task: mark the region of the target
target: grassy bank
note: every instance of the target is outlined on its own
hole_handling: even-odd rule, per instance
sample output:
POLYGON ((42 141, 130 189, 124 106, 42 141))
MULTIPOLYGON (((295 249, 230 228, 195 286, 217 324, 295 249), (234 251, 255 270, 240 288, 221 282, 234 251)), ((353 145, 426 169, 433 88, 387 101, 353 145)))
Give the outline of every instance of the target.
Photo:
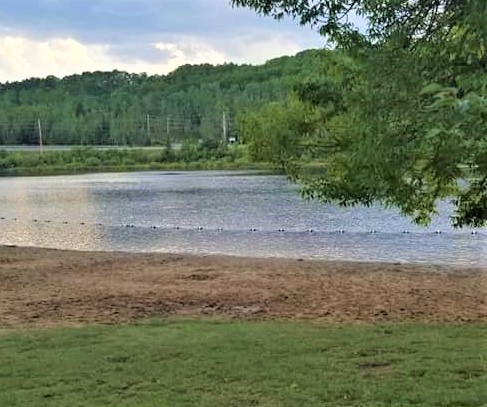
POLYGON ((487 326, 420 325, 346 326, 331 327, 289 322, 222 322, 177 320, 126 326, 99 326, 76 329, 59 329, 2 334, 0 340, 0 405, 5 406, 238 406, 337 406, 484 406, 487 402, 487 326))
POLYGON ((88 147, 77 147, 69 150, 59 151, 46 151, 42 153, 35 151, 12 151, 0 150, 0 176, 24 176, 70 174, 94 172, 116 172, 162 170, 227 170, 246 169, 273 170, 272 166, 267 163, 254 163, 249 160, 246 147, 238 145, 227 146, 212 142, 201 143, 185 143, 180 150, 173 150, 171 146, 149 149, 136 148, 116 149, 96 149, 88 147))
POLYGON ((273 167, 265 164, 235 163, 230 163, 219 161, 199 161, 197 162, 154 163, 146 164, 116 165, 99 165, 95 166, 83 165, 48 165, 36 167, 21 167, 5 170, 0 170, 0 176, 37 176, 68 175, 94 173, 125 172, 148 171, 187 171, 220 170, 255 170, 276 172, 273 167))

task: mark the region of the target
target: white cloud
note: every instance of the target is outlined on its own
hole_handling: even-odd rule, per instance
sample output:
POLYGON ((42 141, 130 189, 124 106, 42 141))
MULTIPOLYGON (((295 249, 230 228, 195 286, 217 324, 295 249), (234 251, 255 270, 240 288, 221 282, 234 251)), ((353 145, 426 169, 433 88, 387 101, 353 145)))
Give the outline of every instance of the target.
POLYGON ((169 54, 169 59, 167 65, 170 65, 172 70, 183 64, 198 64, 202 63, 219 64, 224 63, 227 59, 224 54, 215 49, 209 45, 191 38, 185 38, 175 42, 159 42, 152 45, 159 50, 164 51, 169 54))
POLYGON ((73 38, 55 38, 48 40, 39 40, 18 36, 0 34, 0 82, 20 80, 31 77, 44 77, 51 75, 59 77, 87 71, 110 71, 116 69, 129 72, 155 74, 166 74, 183 64, 198 64, 202 63, 219 64, 227 62, 261 63, 269 59, 286 54, 294 54, 303 48, 289 36, 255 36, 237 39, 223 40, 211 45, 211 41, 188 36, 175 38, 150 44, 139 44, 145 47, 151 47, 156 53, 156 59, 149 60, 116 53, 109 44, 85 44, 73 38), (157 52, 161 53, 157 59, 157 52))
POLYGON ((44 77, 49 75, 62 76, 75 72, 80 72, 93 69, 98 65, 109 67, 105 58, 108 47, 100 45, 86 46, 70 38, 60 38, 47 41, 40 41, 14 36, 0 36, 0 81, 4 82, 22 79, 28 77, 44 77))
POLYGON ((285 55, 293 55, 303 50, 303 46, 299 44, 295 37, 286 34, 274 35, 264 33, 248 35, 237 40, 233 39, 227 43, 225 47, 231 55, 232 60, 242 63, 248 63, 259 64, 271 59, 285 55))
POLYGON ((41 41, 15 36, 0 36, 0 82, 19 80, 31 77, 44 77, 51 75, 61 77, 75 73, 98 70, 109 71, 116 69, 131 72, 146 72, 150 74, 165 74, 175 69, 180 65, 189 63, 193 64, 207 62, 215 64, 224 62, 225 58, 222 54, 196 41, 185 40, 181 44, 171 43, 161 43, 151 45, 161 51, 160 61, 150 62, 132 58, 128 60, 124 57, 111 54, 109 45, 97 44, 98 45, 84 44, 72 38, 58 38, 47 41, 41 41))

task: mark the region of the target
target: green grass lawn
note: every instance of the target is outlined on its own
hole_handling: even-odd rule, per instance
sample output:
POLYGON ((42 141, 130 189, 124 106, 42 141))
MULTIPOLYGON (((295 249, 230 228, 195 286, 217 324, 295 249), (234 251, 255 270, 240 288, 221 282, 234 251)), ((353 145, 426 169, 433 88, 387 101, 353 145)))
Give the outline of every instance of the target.
POLYGON ((328 326, 291 322, 233 322, 170 320, 123 326, 96 326, 77 329, 58 329, 0 334, 0 406, 118 406, 372 406, 487 406, 487 325, 410 325, 396 324, 376 326, 328 326))

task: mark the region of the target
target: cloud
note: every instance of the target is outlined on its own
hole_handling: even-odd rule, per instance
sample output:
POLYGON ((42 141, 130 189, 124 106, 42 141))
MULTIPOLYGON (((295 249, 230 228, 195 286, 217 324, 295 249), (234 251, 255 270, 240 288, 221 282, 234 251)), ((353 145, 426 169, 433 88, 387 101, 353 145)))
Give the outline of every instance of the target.
POLYGON ((224 34, 230 37, 236 34, 257 29, 269 31, 292 31, 312 35, 310 29, 301 29, 292 21, 275 22, 272 18, 258 16, 251 10, 231 7, 230 0, 16 0, 7 2, 0 11, 0 26, 16 28, 18 34, 35 33, 38 38, 50 38, 58 35, 75 37, 84 42, 115 42, 137 37, 153 38, 162 35, 205 35, 210 37, 224 34))
POLYGON ((83 44, 71 38, 40 41, 18 37, 7 36, 0 38, 0 78, 4 81, 12 81, 30 77, 34 72, 37 77, 44 77, 50 75, 61 77, 75 73, 99 70, 107 71, 116 69, 132 72, 146 72, 150 74, 165 74, 184 64, 194 64, 206 62, 216 64, 223 63, 225 59, 224 55, 202 43, 186 39, 179 44, 173 43, 164 43, 148 44, 161 55, 157 62, 148 62, 142 59, 136 58, 129 60, 123 59, 112 54, 109 45, 83 44))
POLYGON ((67 75, 75 66, 78 71, 88 70, 92 68, 98 63, 103 62, 103 57, 106 53, 106 47, 97 45, 93 46, 86 46, 70 38, 39 42, 20 37, 12 36, 4 36, 0 38, 0 78, 4 81, 8 80, 10 81, 33 76, 62 75, 67 75))
POLYGON ((0 82, 15 80, 30 77, 60 76, 94 70, 120 70, 164 74, 183 64, 236 62, 243 63, 260 63, 277 56, 293 54, 303 49, 322 46, 323 40, 308 28, 300 28, 293 21, 276 22, 269 18, 260 17, 250 10, 232 8, 227 0, 16 0, 3 5, 0 11, 0 82))

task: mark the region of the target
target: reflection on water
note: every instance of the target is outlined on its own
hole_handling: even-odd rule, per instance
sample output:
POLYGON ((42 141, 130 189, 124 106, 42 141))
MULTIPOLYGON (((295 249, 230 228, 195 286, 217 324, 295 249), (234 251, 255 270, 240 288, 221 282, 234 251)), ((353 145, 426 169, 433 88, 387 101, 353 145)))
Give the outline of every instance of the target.
POLYGON ((441 215, 426 229, 415 226, 396 212, 379 208, 342 208, 301 200, 295 186, 278 176, 255 176, 243 173, 213 172, 178 173, 155 172, 151 173, 109 174, 29 178, 0 178, 0 225, 0 243, 84 250, 118 250, 231 254, 251 256, 277 256, 380 261, 427 262, 477 265, 487 265, 487 235, 483 229, 474 234, 469 230, 453 230, 448 222, 451 208, 447 202, 441 205, 441 215))
POLYGON ((0 210, 4 219, 4 225, 0 225, 0 243, 46 247, 53 247, 77 249, 82 249, 86 247, 86 242, 97 240, 97 231, 95 227, 95 208, 92 204, 88 188, 82 185, 76 189, 76 195, 65 194, 59 186, 63 184, 62 177, 56 178, 50 178, 46 185, 41 177, 39 185, 35 183, 33 178, 20 178, 13 177, 0 182, 0 210), (79 213, 83 219, 79 224, 83 228, 67 227, 68 221, 62 221, 59 217, 63 211, 57 209, 58 204, 70 207, 69 211, 79 213), (49 187, 53 180, 56 188, 49 187), (11 222, 7 223, 10 218, 11 222))

